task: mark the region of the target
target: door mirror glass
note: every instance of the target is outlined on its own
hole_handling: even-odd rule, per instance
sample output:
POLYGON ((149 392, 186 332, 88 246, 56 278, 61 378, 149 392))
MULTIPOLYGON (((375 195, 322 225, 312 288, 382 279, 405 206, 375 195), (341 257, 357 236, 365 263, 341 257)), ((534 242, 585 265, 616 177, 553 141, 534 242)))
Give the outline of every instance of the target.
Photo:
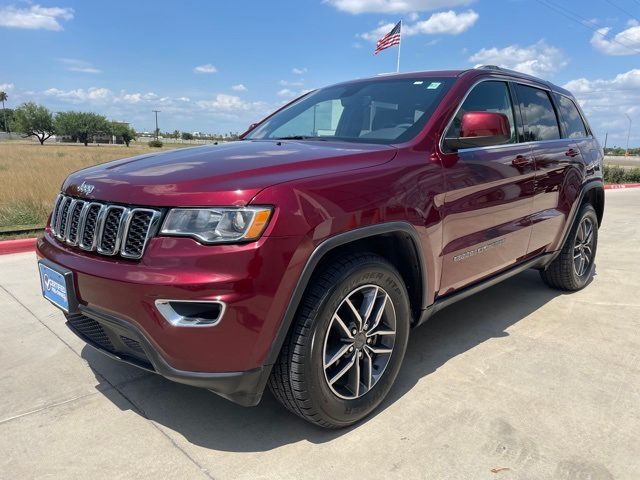
POLYGON ((511 137, 511 128, 509 120, 505 114, 492 112, 467 112, 462 117, 458 137, 445 138, 445 144, 451 150, 456 150, 464 148, 483 147, 504 144, 510 141, 511 137))
POLYGON ((257 127, 258 123, 253 123, 251 124, 250 124, 246 131, 239 135, 239 138, 242 139, 250 132, 257 127))

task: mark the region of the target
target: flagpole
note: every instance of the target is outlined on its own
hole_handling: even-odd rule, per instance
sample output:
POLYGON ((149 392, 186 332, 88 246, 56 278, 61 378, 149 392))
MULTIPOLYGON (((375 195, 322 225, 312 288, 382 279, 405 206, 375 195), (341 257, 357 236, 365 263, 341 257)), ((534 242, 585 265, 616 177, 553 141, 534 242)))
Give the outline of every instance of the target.
POLYGON ((396 72, 399 73, 400 67, 400 55, 402 36, 402 20, 400 20, 400 37, 398 45, 397 65, 397 69, 396 72))

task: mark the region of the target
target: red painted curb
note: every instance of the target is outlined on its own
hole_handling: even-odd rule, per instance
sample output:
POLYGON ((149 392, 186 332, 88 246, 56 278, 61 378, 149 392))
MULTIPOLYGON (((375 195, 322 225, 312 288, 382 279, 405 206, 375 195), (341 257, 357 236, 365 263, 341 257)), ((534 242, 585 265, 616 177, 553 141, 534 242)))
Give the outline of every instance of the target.
POLYGON ((4 255, 8 254, 29 252, 34 251, 37 238, 26 238, 24 239, 10 240, 4 241, 0 241, 0 255, 4 255))
POLYGON ((605 184, 604 188, 607 189, 620 189, 633 188, 640 187, 640 183, 628 183, 624 184, 605 184))

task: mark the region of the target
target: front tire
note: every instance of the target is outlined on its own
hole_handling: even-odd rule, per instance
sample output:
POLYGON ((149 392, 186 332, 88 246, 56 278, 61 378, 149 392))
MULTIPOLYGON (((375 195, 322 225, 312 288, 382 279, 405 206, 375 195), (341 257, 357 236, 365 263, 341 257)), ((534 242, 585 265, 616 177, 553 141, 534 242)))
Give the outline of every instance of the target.
POLYGON ((373 411, 384 399, 396 378, 404 356, 408 339, 410 315, 409 301, 405 285, 395 268, 383 258, 373 254, 364 253, 345 256, 338 259, 314 278, 303 299, 297 315, 270 377, 269 386, 276 398, 289 410, 310 422, 326 428, 342 428, 357 422, 373 411))
POLYGON ((568 291, 576 291, 585 287, 593 275, 598 239, 598 221, 596 213, 592 205, 584 204, 580 210, 560 254, 546 269, 540 271, 543 281, 552 288, 568 291))

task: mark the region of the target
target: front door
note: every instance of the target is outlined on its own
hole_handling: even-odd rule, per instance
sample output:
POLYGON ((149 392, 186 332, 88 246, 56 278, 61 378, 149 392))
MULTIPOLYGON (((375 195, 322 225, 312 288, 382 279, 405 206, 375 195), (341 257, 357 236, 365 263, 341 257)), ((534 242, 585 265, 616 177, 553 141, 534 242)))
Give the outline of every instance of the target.
POLYGON ((508 83, 500 81, 484 81, 473 87, 460 107, 445 137, 457 137, 463 114, 469 112, 497 112, 507 116, 511 129, 511 139, 507 144, 463 149, 443 155, 443 169, 446 192, 442 209, 443 226, 442 271, 439 295, 445 295, 509 267, 525 256, 531 232, 530 216, 532 212, 533 192, 535 175, 531 144, 519 143, 518 118, 515 113, 508 83))

